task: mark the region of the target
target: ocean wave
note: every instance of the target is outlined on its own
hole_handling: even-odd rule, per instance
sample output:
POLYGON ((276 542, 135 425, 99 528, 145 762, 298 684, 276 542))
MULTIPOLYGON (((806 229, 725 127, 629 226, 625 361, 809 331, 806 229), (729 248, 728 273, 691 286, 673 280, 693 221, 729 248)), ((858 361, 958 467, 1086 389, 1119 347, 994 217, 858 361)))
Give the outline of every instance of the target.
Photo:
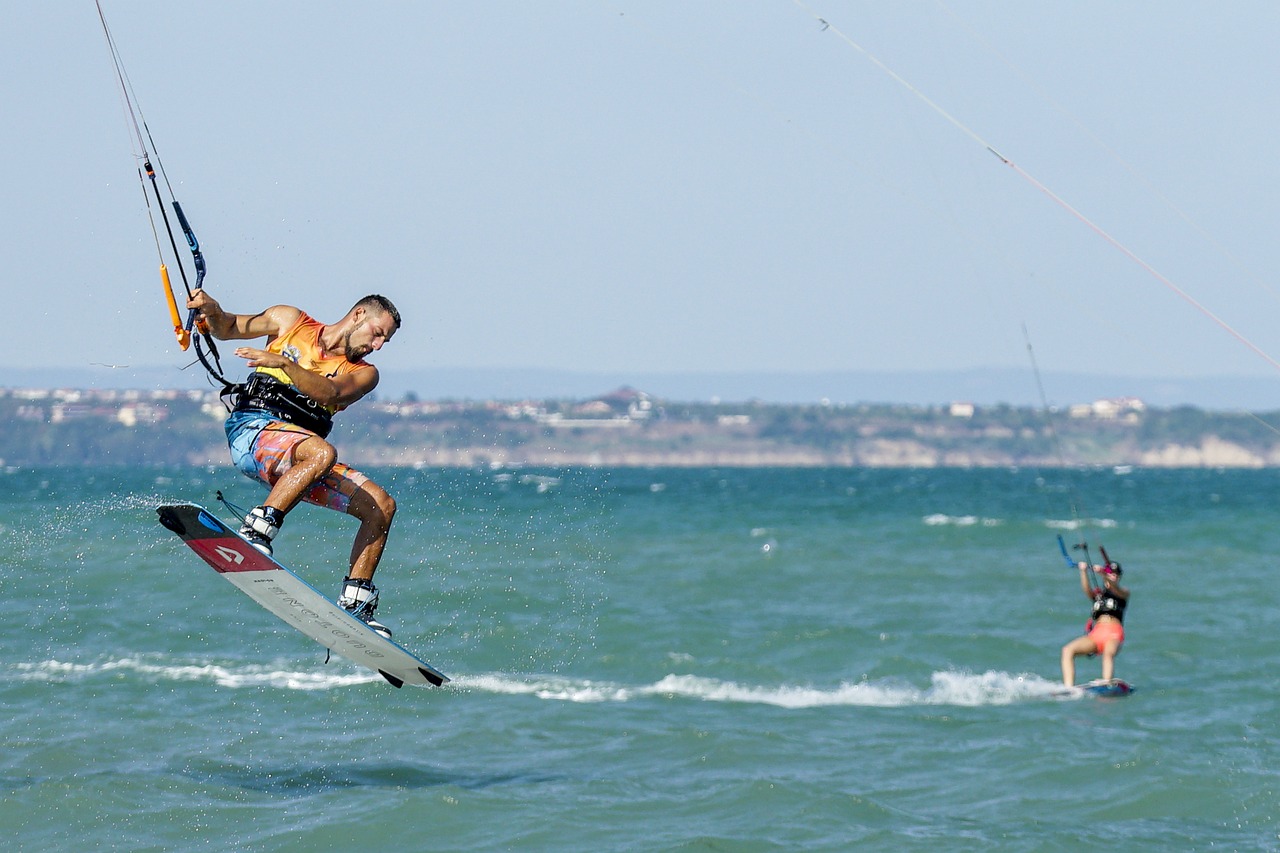
MULTIPOLYGON (((449 688, 497 694, 532 696, 544 700, 577 703, 625 703, 648 698, 762 705, 793 709, 839 706, 868 707, 983 706, 1055 698, 1062 686, 1033 674, 1014 674, 992 671, 979 674, 960 671, 933 672, 928 688, 920 688, 895 680, 848 683, 829 688, 800 685, 749 685, 703 676, 670 674, 651 684, 632 685, 559 676, 533 676, 499 673, 456 676, 449 688)), ((271 687, 288 690, 319 691, 383 681, 374 672, 348 668, 344 662, 324 670, 300 670, 280 663, 231 665, 206 661, 177 661, 135 656, 84 663, 54 660, 16 663, 7 667, 12 680, 66 683, 132 675, 153 681, 207 682, 225 688, 271 687)))
POLYGON ((935 672, 927 689, 889 681, 848 683, 827 689, 809 686, 755 686, 699 676, 670 674, 650 685, 628 686, 614 683, 558 677, 524 677, 504 675, 459 676, 453 683, 458 688, 509 694, 531 695, 542 699, 584 703, 627 702, 646 697, 766 705, 792 709, 838 706, 889 707, 1002 705, 1022 701, 1051 699, 1062 689, 1060 684, 1033 674, 1013 674, 991 671, 979 674, 956 671, 935 672))
POLYGON ((1077 520, 1047 519, 1044 524, 1051 529, 1073 530, 1090 527, 1107 528, 1114 528, 1118 526, 1118 522, 1113 519, 1103 518, 1101 519, 1083 519, 1077 520))
POLYGON ((451 683, 455 687, 492 693, 516 695, 531 695, 543 699, 583 703, 616 702, 627 702, 644 693, 644 688, 633 688, 599 681, 553 677, 527 677, 498 674, 469 676, 456 676, 451 683))
POLYGON ((381 682, 382 678, 377 673, 351 670, 328 672, 292 670, 281 664, 232 666, 204 661, 175 662, 137 657, 127 657, 87 663, 79 663, 54 660, 35 662, 19 662, 10 667, 14 680, 41 681, 60 683, 86 681, 102 675, 136 674, 157 681, 203 681, 230 688, 268 686, 294 690, 321 690, 369 682, 381 682))
POLYGON ((968 515, 964 516, 953 516, 945 514, 937 513, 923 517, 923 523, 930 526, 940 526, 949 525, 962 527, 979 525, 986 527, 993 527, 1005 524, 1002 519, 991 518, 968 515))

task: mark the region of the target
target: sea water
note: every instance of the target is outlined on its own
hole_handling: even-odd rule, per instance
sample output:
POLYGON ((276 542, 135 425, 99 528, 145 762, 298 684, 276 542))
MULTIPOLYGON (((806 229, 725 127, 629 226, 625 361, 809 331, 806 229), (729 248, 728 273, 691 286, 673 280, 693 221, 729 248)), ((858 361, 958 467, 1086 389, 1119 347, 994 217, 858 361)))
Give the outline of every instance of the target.
MULTIPOLYGON (((395 688, 297 634, 224 582, 156 520, 155 505, 184 500, 213 506, 216 491, 251 506, 262 492, 222 467, 201 470, 11 469, 0 476, 0 539, 6 607, 0 654, 0 822, 17 850, 846 850, 1280 849, 1279 552, 1280 471, 784 470, 375 470, 401 507, 378 579, 383 595, 380 614, 400 642, 454 678, 444 689, 395 688), (1090 605, 1057 547, 1058 534, 1122 561, 1132 594, 1117 674, 1138 688, 1125 699, 1057 698, 1060 646, 1081 633, 1090 605)), ((289 515, 276 555, 319 588, 336 594, 355 529, 353 519, 305 505, 289 515)), ((1098 677, 1097 660, 1080 660, 1080 679, 1098 677)))

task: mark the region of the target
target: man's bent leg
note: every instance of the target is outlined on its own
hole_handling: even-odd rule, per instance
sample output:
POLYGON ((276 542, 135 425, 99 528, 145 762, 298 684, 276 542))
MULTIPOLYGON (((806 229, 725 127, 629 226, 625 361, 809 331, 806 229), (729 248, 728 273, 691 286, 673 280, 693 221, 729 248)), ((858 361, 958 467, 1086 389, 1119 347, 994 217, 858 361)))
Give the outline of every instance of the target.
POLYGON ((351 552, 348 576, 344 578, 342 590, 338 603, 362 620, 372 629, 388 639, 392 637, 392 631, 375 617, 379 594, 372 580, 385 546, 396 507, 395 501, 380 486, 366 479, 351 496, 346 512, 359 519, 361 523, 351 552))
POLYGON ((383 552, 396 507, 395 501, 380 487, 358 471, 338 461, 320 481, 316 482, 303 496, 305 501, 355 516, 361 523, 351 553, 348 574, 344 577, 337 603, 384 637, 390 638, 393 632, 375 618, 378 602, 378 591, 371 579, 383 552))
POLYGON ((396 511, 396 502, 383 488, 371 481, 366 481, 351 498, 347 512, 361 521, 351 552, 349 578, 371 580, 380 562, 388 537, 389 530, 396 511))
POLYGON ((262 431, 254 445, 254 457, 259 476, 272 487, 264 504, 251 510, 239 531, 251 544, 268 555, 272 553, 272 542, 283 523, 285 516, 310 489, 327 475, 336 463, 336 450, 325 440, 311 433, 282 425, 274 425, 262 431))
POLYGON ((286 513, 292 509, 316 483, 326 476, 333 467, 337 459, 336 449, 325 440, 313 434, 293 447, 292 462, 275 481, 263 506, 272 507, 286 513))

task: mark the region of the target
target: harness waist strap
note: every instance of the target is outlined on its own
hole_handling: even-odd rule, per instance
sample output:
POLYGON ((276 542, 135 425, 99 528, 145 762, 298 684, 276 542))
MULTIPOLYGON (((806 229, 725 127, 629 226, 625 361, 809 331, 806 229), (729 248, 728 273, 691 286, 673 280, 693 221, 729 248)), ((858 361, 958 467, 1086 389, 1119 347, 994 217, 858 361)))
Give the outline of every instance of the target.
POLYGON ((234 411, 263 411, 286 422, 314 432, 322 438, 327 437, 333 427, 332 413, 294 387, 263 373, 254 373, 243 383, 237 387, 234 411))

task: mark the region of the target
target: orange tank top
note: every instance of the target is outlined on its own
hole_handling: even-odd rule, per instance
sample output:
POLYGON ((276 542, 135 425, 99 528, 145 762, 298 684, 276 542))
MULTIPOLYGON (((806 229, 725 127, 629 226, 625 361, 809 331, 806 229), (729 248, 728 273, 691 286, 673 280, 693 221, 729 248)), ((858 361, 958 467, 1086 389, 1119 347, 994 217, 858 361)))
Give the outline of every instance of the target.
MULTIPOLYGON (((266 350, 285 357, 309 371, 331 378, 371 367, 364 363, 352 363, 343 355, 333 355, 326 353, 320 343, 320 335, 327 326, 301 311, 300 316, 296 322, 268 344, 266 350)), ((272 376, 285 384, 293 384, 284 370, 260 367, 255 370, 272 376)), ((342 410, 345 406, 329 408, 330 413, 342 410)))

